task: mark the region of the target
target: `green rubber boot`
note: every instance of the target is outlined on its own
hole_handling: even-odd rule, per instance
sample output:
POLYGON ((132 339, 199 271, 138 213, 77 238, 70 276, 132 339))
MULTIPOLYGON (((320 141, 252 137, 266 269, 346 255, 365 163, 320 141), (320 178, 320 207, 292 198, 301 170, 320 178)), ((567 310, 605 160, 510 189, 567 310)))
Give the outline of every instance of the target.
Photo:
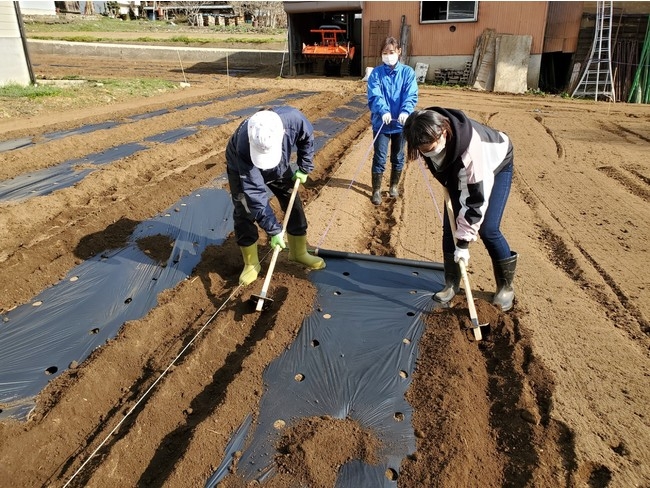
POLYGON ((255 243, 249 246, 240 246, 241 251, 244 263, 244 267, 239 278, 239 284, 243 286, 247 286, 256 280, 261 269, 258 256, 257 243, 255 243))
POLYGON ((287 233, 289 252, 289 260, 300 263, 311 269, 317 270, 318 269, 322 269, 326 267, 325 261, 319 257, 310 255, 307 251, 307 245, 306 247, 307 240, 306 236, 295 236, 287 233))

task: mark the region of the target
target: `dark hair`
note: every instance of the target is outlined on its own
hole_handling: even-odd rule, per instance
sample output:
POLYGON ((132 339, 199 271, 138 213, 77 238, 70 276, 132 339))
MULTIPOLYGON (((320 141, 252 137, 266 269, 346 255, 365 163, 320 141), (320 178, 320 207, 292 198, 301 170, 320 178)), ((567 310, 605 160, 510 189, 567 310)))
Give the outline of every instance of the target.
POLYGON ((418 148, 425 144, 430 144, 438 140, 444 131, 446 131, 448 141, 452 139, 453 135, 448 118, 432 110, 415 110, 407 119, 403 127, 403 134, 407 144, 407 156, 409 160, 414 160, 418 158, 420 154, 418 148))
POLYGON ((392 46, 396 48, 396 49, 400 49, 400 45, 399 41, 395 38, 391 36, 388 36, 384 41, 380 50, 379 54, 381 55, 385 49, 389 46, 392 46))

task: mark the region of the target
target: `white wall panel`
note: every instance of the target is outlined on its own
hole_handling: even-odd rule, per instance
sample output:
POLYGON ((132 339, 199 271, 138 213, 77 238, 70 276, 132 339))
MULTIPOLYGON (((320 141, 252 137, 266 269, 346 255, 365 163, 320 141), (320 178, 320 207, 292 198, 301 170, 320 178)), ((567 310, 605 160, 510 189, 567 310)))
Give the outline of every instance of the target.
POLYGON ((19 23, 16 13, 14 2, 4 1, 0 1, 0 52, 3 53, 3 61, 0 65, 0 86, 3 86, 14 83, 22 85, 27 85, 31 82, 27 59, 20 34, 19 23))

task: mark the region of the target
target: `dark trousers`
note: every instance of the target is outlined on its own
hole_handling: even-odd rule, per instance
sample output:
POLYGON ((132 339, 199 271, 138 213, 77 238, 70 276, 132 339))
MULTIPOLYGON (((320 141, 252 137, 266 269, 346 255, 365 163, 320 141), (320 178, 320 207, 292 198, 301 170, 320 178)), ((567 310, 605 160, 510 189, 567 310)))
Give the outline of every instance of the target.
MULTIPOLYGON (((506 166, 496 175, 487 210, 479 231, 479 235, 493 261, 503 260, 512 257, 509 245, 502 233, 500 227, 502 218, 510 191, 513 173, 513 164, 511 163, 506 166)), ((443 229, 443 253, 454 253, 455 248, 455 240, 452 234, 447 212, 445 211, 443 229)), ((460 192, 449 190, 455 216, 460 210, 459 200, 460 192)))
MULTIPOLYGON (((233 215, 235 236, 238 246, 246 247, 256 243, 259 237, 258 230, 255 220, 250 212, 240 181, 239 175, 228 171, 228 177, 232 201, 234 208, 233 215)), ((296 236, 306 235, 308 225, 302 204, 300 199, 300 195, 296 195, 292 210, 287 225, 287 233, 296 236)), ((290 172, 287 178, 265 183, 271 192, 276 196, 282 210, 286 212, 294 184, 290 172)))
POLYGON ((390 134, 381 133, 377 136, 376 132, 373 132, 373 137, 376 137, 374 144, 374 150, 371 173, 383 173, 385 170, 385 163, 387 161, 390 143, 390 160, 392 167, 395 171, 402 171, 404 164, 404 140, 402 132, 390 134))

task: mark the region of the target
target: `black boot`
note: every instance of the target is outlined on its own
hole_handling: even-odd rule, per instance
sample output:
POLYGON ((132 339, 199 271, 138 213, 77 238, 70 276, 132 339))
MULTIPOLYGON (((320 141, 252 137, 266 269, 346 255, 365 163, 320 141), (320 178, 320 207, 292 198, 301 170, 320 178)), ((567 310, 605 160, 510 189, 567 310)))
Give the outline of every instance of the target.
POLYGON ((390 182, 389 195, 393 198, 397 198, 399 195, 398 185, 402 174, 402 171, 391 170, 390 182))
POLYGON ((372 192, 371 202, 375 205, 380 205, 382 200, 381 195, 381 185, 382 181, 383 173, 372 173, 372 192))
POLYGON ((498 261, 493 261, 493 266, 497 289, 492 303, 500 307, 503 312, 507 311, 512 308, 514 299, 514 289, 512 285, 515 273, 518 255, 515 251, 511 251, 511 257, 498 261))
POLYGON ((446 285, 444 289, 434 294, 432 298, 436 301, 442 303, 447 303, 451 301, 460 288, 460 283, 461 277, 459 265, 454 260, 454 254, 444 253, 444 269, 445 283, 446 285))

